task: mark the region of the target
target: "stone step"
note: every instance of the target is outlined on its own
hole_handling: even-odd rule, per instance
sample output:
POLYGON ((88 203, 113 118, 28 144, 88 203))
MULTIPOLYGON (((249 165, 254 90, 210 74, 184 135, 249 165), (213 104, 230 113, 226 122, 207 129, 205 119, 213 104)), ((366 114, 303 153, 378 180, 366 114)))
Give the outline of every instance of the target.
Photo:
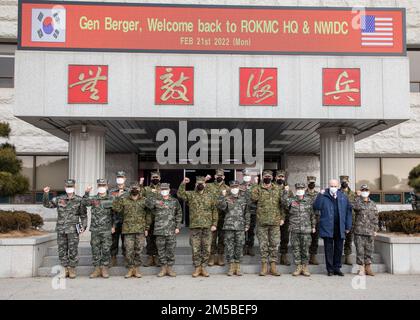
MULTIPOLYGON (((190 275, 194 270, 193 265, 175 265, 174 268, 178 275, 190 275)), ((257 274, 260 270, 260 266, 256 264, 243 264, 241 267, 242 272, 246 274, 257 274)), ((161 268, 154 267, 141 267, 140 270, 145 276, 156 276, 161 268)), ((87 276, 95 269, 91 266, 78 266, 76 269, 78 276, 87 276)), ((124 267, 118 266, 116 267, 110 268, 110 276, 124 276, 128 270, 124 267)), ((57 273, 51 274, 52 270, 51 267, 40 267, 38 270, 38 276, 45 277, 51 277, 56 275, 57 273)), ((325 264, 322 264, 317 266, 309 266, 309 271, 314 274, 326 274, 325 264)), ((214 266, 207 269, 210 274, 223 274, 227 272, 227 267, 214 266)), ((343 265, 342 272, 348 274, 355 274, 358 269, 357 265, 350 266, 346 265, 343 265)), ((386 266, 383 264, 372 264, 372 270, 376 273, 386 273, 386 266)), ((293 272, 296 266, 278 266, 278 271, 284 274, 289 274, 293 272)))

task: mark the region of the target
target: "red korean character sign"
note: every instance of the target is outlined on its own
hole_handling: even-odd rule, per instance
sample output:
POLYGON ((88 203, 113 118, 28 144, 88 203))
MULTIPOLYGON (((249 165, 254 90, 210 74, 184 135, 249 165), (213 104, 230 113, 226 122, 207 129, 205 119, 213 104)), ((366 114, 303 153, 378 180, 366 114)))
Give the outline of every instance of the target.
POLYGON ((68 104, 108 104, 108 65, 68 65, 68 104))
POLYGON ((240 83, 239 87, 240 91, 240 105, 247 106, 278 106, 277 89, 277 68, 240 68, 240 83))
POLYGON ((359 68, 323 68, 323 106, 361 106, 360 70, 359 68))
POLYGON ((155 73, 155 105, 194 105, 194 67, 157 66, 155 73))

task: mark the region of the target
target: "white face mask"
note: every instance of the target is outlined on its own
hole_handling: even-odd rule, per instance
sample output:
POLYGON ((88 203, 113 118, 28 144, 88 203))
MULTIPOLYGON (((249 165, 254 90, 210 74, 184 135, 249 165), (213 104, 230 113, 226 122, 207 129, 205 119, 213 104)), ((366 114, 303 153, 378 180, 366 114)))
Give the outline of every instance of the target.
POLYGON ((299 196, 304 196, 305 192, 305 190, 300 189, 296 191, 296 195, 299 196))
POLYGON ((116 183, 120 185, 125 183, 125 179, 123 178, 117 178, 116 181, 116 183))
POLYGON ((363 191, 362 190, 361 195, 363 198, 368 198, 370 194, 370 192, 368 191, 363 191))
POLYGON ((246 175, 246 176, 243 177, 243 181, 246 182, 250 182, 251 180, 251 176, 246 175))
POLYGON ((329 189, 332 194, 336 194, 338 189, 337 187, 330 187, 329 189))
POLYGON ((161 190, 161 195, 164 196, 168 196, 170 192, 168 191, 170 190, 161 190))
POLYGON ((107 190, 107 188, 105 187, 98 187, 97 189, 98 193, 103 194, 105 194, 107 190))
POLYGON ((73 194, 75 192, 75 188, 71 187, 67 188, 65 188, 66 193, 69 194, 73 194))
POLYGON ((233 188, 232 187, 231 192, 233 195, 237 195, 239 192, 239 188, 233 188))

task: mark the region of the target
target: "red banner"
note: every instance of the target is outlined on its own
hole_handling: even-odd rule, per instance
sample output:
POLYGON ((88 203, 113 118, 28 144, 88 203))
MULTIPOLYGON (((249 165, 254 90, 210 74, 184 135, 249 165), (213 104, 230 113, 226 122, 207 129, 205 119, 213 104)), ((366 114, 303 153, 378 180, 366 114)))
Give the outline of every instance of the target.
POLYGON ((351 55, 405 55, 405 9, 395 8, 364 8, 301 7, 223 6, 112 3, 72 2, 39 2, 20 0, 19 5, 19 49, 27 49, 121 51, 157 52, 217 53, 260 54, 328 54, 351 55))

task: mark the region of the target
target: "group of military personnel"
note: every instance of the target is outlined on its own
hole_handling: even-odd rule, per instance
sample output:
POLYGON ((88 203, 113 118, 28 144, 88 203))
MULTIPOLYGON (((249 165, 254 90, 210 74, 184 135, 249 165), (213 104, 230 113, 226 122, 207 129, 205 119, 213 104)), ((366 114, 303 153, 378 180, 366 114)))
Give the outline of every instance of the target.
MULTIPOLYGON (((141 255, 146 242, 147 261, 144 266, 157 265, 161 267, 158 277, 176 276, 173 266, 175 262, 176 236, 181 230, 182 210, 178 199, 184 200, 189 207, 189 224, 194 270, 192 277, 209 277, 208 266, 225 265, 225 257, 228 267, 227 276, 242 275, 240 265, 243 254, 255 256, 254 239, 256 233, 258 239, 261 258, 261 277, 270 274, 278 277, 277 263, 290 265, 287 256, 290 237, 293 256, 296 268, 292 275, 310 276, 308 264, 318 264, 316 257, 318 249, 320 213, 313 209, 313 204, 319 192, 315 190, 316 178, 312 176, 307 177, 307 183, 295 183, 295 196, 286 181, 286 171, 278 170, 274 176, 271 170, 263 171, 261 182, 247 170, 242 170, 243 182, 233 180, 227 186, 223 169, 217 169, 212 183, 208 182, 212 176, 196 177, 195 190, 187 192, 186 185, 191 180, 185 177, 178 189, 177 198, 171 196, 169 183, 161 183, 159 172, 152 172, 150 186, 144 186, 144 178, 127 188, 125 171, 117 172, 116 187, 109 190, 107 180, 97 179, 97 195, 90 196, 92 187, 88 187, 82 197, 75 194, 75 181, 70 179, 65 182, 65 194, 49 199, 50 188, 45 186, 43 203, 46 208, 57 208, 58 215, 56 228, 60 263, 65 269, 66 277, 75 278, 78 259, 79 235, 87 229, 87 207, 91 207, 91 220, 90 227, 93 264, 95 268, 90 277, 109 278, 109 268, 116 265, 120 238, 122 242, 122 251, 128 271, 125 278, 140 277, 141 255)), ((357 262, 361 267, 361 272, 374 275, 370 268, 374 237, 378 225, 376 204, 369 199, 369 187, 365 185, 356 193, 350 190, 348 176, 341 176, 341 191, 346 194, 353 206, 353 230, 347 234, 345 245, 345 264, 352 264, 350 258, 354 233, 357 255, 357 262)))

